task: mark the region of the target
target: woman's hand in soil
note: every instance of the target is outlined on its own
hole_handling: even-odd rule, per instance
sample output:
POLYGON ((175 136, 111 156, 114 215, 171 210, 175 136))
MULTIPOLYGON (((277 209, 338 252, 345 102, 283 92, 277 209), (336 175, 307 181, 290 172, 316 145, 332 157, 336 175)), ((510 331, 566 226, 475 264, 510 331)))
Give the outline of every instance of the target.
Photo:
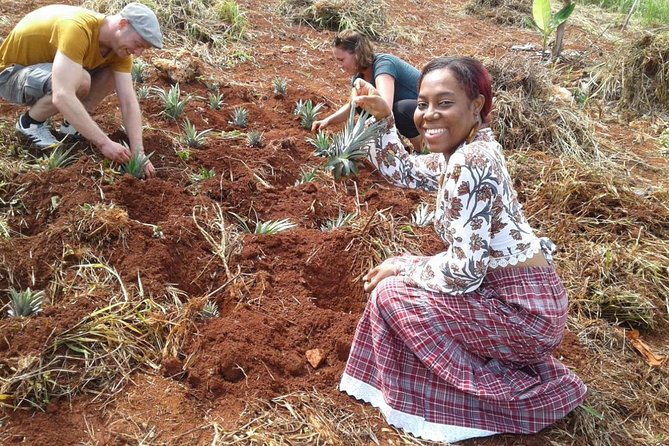
POLYGON ((387 263, 383 263, 373 268, 363 277, 364 283, 364 289, 366 292, 370 292, 384 279, 391 276, 395 276, 399 274, 396 266, 387 263))
POLYGON ((376 89, 369 83, 361 79, 356 79, 352 92, 352 96, 351 101, 354 106, 358 106, 362 108, 373 116, 378 120, 384 119, 391 115, 391 110, 385 100, 381 97, 376 89))
POLYGON ((322 120, 317 120, 312 123, 311 132, 316 132, 320 130, 324 130, 325 128, 329 127, 330 123, 330 122, 329 118, 326 118, 322 120))

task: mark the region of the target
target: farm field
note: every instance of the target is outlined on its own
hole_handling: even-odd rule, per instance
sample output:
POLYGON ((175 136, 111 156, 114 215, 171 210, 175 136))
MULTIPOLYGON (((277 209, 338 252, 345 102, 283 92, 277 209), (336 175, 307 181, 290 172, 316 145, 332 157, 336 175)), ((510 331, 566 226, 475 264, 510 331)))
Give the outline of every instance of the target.
MULTIPOLYGON (((298 100, 324 104, 320 117, 331 113, 347 100, 350 79, 338 69, 330 48, 336 32, 293 19, 312 1, 238 0, 239 15, 213 21, 208 15, 217 2, 156 2, 166 41, 165 49, 146 51, 137 85, 144 119, 145 148, 158 172, 155 179, 143 180, 122 174, 84 141, 71 146, 72 163, 55 168, 15 135, 14 125, 23 108, 0 101, 0 445, 429 445, 389 426, 372 406, 360 404, 337 390, 356 325, 366 304, 361 276, 385 258, 404 252, 435 254, 443 247, 432 227, 418 224, 415 210, 434 199, 426 193, 392 187, 363 163, 358 176, 334 181, 294 112, 298 100), (29 317, 10 317, 9 290, 44 291, 41 312, 29 317), (182 115, 170 119, 159 96, 178 84, 185 105, 182 115), (236 122, 233 113, 242 107, 248 112, 246 125, 236 122), (261 233, 283 221, 292 225, 278 233, 261 233), (276 93, 277 79, 286 80, 286 93, 276 93), (204 135, 185 138, 188 125, 204 135)), ((563 343, 555 355, 582 378, 590 390, 584 405, 550 428, 530 436, 503 435, 461 443, 466 445, 655 446, 669 444, 669 191, 665 172, 669 166, 669 28, 652 29, 634 19, 621 31, 625 15, 579 4, 567 23, 562 57, 553 63, 540 60, 542 34, 523 24, 532 17, 530 0, 387 0, 373 4, 365 22, 379 32, 376 51, 393 53, 417 67, 440 55, 470 55, 484 60, 495 81, 494 129, 505 148, 509 168, 530 225, 559 246, 555 259, 570 296, 570 318, 563 343)), ((4 0, 0 5, 0 39, 25 13, 50 2, 4 0)), ((124 138, 118 102, 109 97, 92 117, 118 141, 124 138)), ((92 9, 116 11, 123 2, 85 1, 92 9)))

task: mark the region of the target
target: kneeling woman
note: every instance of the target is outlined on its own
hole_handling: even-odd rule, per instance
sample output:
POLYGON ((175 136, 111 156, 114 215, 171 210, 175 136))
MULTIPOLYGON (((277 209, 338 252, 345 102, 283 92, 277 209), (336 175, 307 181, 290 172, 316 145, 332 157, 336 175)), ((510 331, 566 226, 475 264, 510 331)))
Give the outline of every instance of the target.
POLYGON ((550 355, 562 341, 567 315, 567 295, 551 261, 552 242, 536 236, 523 215, 500 146, 486 123, 492 106, 491 77, 482 65, 472 58, 439 58, 429 63, 421 72, 415 122, 431 153, 424 156, 408 155, 398 138, 391 110, 371 85, 361 80, 356 81, 353 102, 387 124, 378 147, 369 147, 369 159, 386 179, 397 186, 435 191, 437 196, 434 227, 446 246, 443 252, 433 256, 406 256, 389 258, 365 275, 365 289, 372 293, 358 327, 339 389, 380 409, 389 423, 423 439, 450 442, 502 433, 534 433, 562 418, 583 401, 586 389, 581 379, 550 355))

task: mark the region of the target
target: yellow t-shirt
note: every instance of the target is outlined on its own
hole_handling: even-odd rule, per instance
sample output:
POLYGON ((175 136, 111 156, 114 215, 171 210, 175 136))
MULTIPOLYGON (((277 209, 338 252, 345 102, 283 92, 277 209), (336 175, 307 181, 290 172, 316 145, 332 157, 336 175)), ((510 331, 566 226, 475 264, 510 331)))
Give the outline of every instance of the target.
POLYGON ((42 63, 52 63, 58 50, 72 60, 82 65, 83 68, 90 70, 107 65, 114 71, 130 72, 132 65, 132 56, 120 58, 112 50, 105 58, 100 54, 99 33, 104 15, 81 7, 58 5, 50 5, 38 9, 26 15, 15 27, 0 46, 0 71, 13 64, 26 66, 42 63))

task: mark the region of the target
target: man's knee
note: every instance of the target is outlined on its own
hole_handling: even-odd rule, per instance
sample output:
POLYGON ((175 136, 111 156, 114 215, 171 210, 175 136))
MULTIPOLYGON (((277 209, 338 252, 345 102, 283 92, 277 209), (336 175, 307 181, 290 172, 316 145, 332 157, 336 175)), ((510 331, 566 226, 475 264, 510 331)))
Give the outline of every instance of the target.
POLYGON ((31 105, 43 97, 51 94, 51 74, 52 64, 35 64, 37 65, 27 66, 14 65, 7 68, 0 73, 0 96, 12 103, 20 104, 31 105))

